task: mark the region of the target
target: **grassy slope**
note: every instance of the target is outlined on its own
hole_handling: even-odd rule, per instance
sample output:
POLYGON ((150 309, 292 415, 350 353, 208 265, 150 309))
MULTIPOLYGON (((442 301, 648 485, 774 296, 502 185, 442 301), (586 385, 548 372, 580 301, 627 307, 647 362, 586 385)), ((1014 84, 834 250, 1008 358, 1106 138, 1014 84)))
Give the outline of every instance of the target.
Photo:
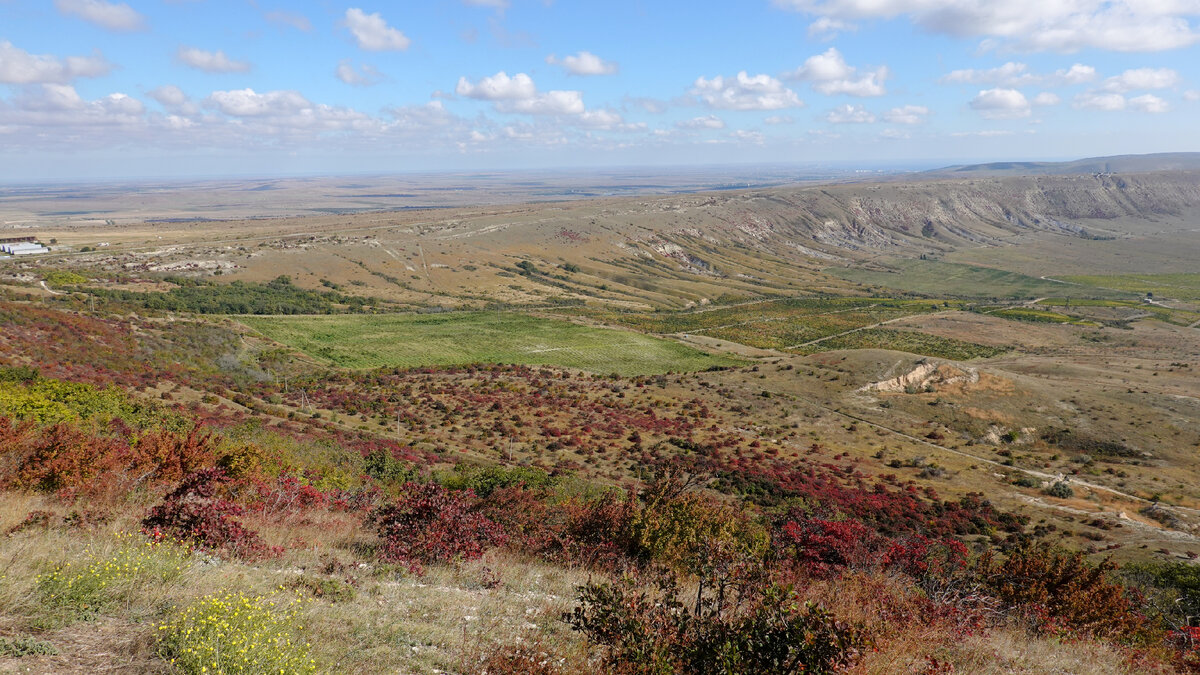
POLYGON ((512 313, 474 312, 437 315, 316 316, 296 317, 245 317, 241 320, 271 339, 294 347, 330 365, 348 368, 368 368, 384 366, 408 367, 489 362, 563 366, 595 372, 631 375, 703 370, 710 367, 737 364, 732 358, 711 355, 677 343, 630 332, 592 327, 512 313))
POLYGON ((895 271, 880 271, 864 269, 831 269, 826 271, 842 278, 865 284, 888 287, 903 291, 934 295, 948 295, 962 297, 1005 297, 1010 298, 1052 296, 1089 297, 1128 297, 1127 293, 1118 290, 1070 285, 997 269, 929 260, 906 259, 888 262, 895 271))

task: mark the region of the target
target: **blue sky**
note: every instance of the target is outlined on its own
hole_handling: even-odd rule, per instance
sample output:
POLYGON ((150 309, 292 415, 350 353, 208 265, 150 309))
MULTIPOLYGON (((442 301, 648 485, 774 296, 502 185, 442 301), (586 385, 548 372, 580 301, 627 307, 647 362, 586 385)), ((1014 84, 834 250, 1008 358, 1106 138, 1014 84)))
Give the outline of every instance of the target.
POLYGON ((12 180, 697 164, 764 162, 925 163, 1003 159, 1048 159, 1126 153, 1200 150, 1200 0, 746 0, 735 2, 512 0, 436 0, 407 3, 224 1, 0 0, 0 179, 12 180))

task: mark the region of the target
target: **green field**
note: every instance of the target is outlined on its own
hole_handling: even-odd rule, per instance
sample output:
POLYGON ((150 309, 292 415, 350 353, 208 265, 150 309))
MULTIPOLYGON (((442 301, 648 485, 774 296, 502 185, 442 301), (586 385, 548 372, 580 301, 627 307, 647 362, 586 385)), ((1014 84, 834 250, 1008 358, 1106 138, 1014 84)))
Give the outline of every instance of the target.
POLYGON ((501 312, 466 312, 421 315, 243 316, 238 319, 273 340, 292 347, 331 366, 354 369, 382 367, 410 367, 480 363, 497 363, 560 366, 607 374, 614 373, 626 376, 702 370, 715 366, 739 365, 741 361, 709 354, 675 342, 621 330, 590 327, 562 321, 501 312))
POLYGON ((866 329, 844 335, 836 336, 814 344, 790 350, 796 353, 809 354, 827 351, 857 349, 885 349, 956 360, 965 360, 990 357, 1005 353, 1007 349, 994 347, 912 331, 884 329, 866 329))
POLYGON ((903 259, 888 262, 891 271, 860 269, 832 268, 824 272, 858 283, 935 296, 969 298, 1032 298, 1044 296, 1095 297, 1101 298, 1118 297, 1129 297, 1131 293, 1112 286, 1108 288, 1060 283, 1022 274, 990 268, 931 260, 903 259))
POLYGON ((1143 274, 1063 276, 1062 280, 1086 286, 1120 290, 1141 295, 1152 293, 1159 298, 1172 298, 1180 300, 1200 300, 1200 273, 1179 273, 1177 274, 1143 274))

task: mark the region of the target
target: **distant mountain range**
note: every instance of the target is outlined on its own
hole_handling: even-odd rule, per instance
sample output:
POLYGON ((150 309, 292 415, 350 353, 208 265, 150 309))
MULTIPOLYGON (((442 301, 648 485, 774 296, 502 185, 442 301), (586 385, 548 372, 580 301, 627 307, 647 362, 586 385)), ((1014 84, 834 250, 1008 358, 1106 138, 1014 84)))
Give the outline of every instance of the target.
POLYGON ((996 162, 980 164, 952 166, 925 172, 926 174, 941 177, 1047 175, 1112 173, 1135 173, 1178 170, 1200 170, 1200 152, 1181 152, 1097 157, 1061 162, 996 162))

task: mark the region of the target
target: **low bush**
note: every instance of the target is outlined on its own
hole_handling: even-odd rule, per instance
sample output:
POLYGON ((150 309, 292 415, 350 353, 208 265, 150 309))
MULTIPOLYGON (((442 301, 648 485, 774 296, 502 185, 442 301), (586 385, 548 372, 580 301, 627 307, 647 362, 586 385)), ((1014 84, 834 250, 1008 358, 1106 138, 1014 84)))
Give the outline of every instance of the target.
POLYGON ((437 484, 411 482, 404 485, 402 496, 393 503, 378 509, 371 516, 381 540, 378 553, 383 560, 405 565, 413 573, 421 573, 425 564, 478 559, 488 547, 503 544, 507 538, 499 526, 477 510, 477 501, 471 491, 452 492, 437 484))
POLYGON ((33 655, 56 655, 60 652, 53 644, 30 636, 22 637, 0 637, 0 657, 18 658, 33 655))
POLYGON ((452 472, 441 473, 436 476, 437 481, 450 490, 471 490, 479 497, 486 498, 497 489, 516 486, 522 486, 532 489, 544 489, 550 486, 551 480, 548 474, 540 469, 528 467, 503 467, 499 466, 483 467, 461 464, 455 466, 452 472))
POLYGON ((240 592, 205 596, 176 614, 172 619, 158 626, 159 654, 184 674, 219 673, 227 675, 268 673, 293 674, 314 673, 317 669, 316 662, 309 656, 309 645, 302 640, 299 618, 302 602, 299 598, 286 603, 262 596, 250 597, 240 592))
POLYGON ((1005 560, 997 560, 988 552, 975 563, 975 571, 982 584, 996 597, 1011 607, 1027 610, 1036 631, 1052 634, 1066 632, 1131 640, 1152 630, 1152 626, 1138 610, 1129 590, 1113 575, 1116 565, 1109 560, 1093 565, 1085 559, 1083 553, 1059 550, 1046 545, 1026 545, 1011 551, 1005 560))
POLYGON ((800 603, 797 594, 787 587, 743 588, 740 593, 699 598, 693 607, 682 602, 677 579, 667 574, 648 587, 640 586, 628 576, 612 583, 590 583, 579 588, 579 605, 563 619, 603 649, 603 663, 611 672, 634 674, 702 673, 721 674, 754 674, 829 673, 853 662, 864 645, 860 628, 837 621, 830 613, 810 603, 800 603))
POLYGON ((219 487, 230 480, 221 468, 209 468, 189 474, 178 487, 166 496, 161 504, 153 508, 142 521, 143 532, 155 540, 166 538, 175 539, 204 550, 249 560, 254 560, 278 554, 282 550, 266 546, 256 532, 243 526, 236 518, 246 511, 239 505, 221 498, 217 494, 219 487))

